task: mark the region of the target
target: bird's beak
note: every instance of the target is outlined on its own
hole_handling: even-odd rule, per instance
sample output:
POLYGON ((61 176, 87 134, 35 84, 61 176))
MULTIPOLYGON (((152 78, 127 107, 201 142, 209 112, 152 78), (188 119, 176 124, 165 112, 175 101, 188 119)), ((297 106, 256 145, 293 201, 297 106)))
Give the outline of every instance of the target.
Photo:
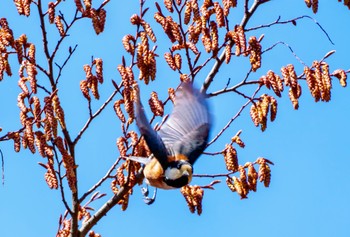
POLYGON ((187 176, 191 176, 190 175, 188 171, 184 171, 183 174, 183 175, 187 176))

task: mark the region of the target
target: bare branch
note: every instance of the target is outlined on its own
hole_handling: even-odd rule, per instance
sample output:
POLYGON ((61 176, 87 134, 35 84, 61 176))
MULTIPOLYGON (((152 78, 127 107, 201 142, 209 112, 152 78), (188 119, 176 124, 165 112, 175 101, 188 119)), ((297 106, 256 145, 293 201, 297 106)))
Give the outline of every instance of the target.
POLYGON ((99 115, 112 100, 116 94, 117 94, 119 90, 116 89, 104 103, 95 113, 91 116, 90 117, 85 124, 81 130, 78 134, 76 138, 73 141, 74 146, 79 141, 81 137, 87 129, 92 121, 99 115))
POLYGON ((296 23, 296 21, 306 18, 313 20, 314 22, 321 30, 326 36, 330 43, 334 45, 334 43, 331 39, 329 35, 326 31, 321 25, 321 24, 316 21, 317 20, 312 17, 307 15, 303 15, 289 20, 281 21, 280 22, 281 17, 279 16, 276 21, 275 21, 271 23, 258 26, 246 29, 246 31, 250 31, 259 29, 264 28, 270 27, 279 24, 289 24, 291 23, 295 25, 296 23))
MULTIPOLYGON (((217 58, 215 63, 205 79, 201 89, 202 92, 206 92, 210 85, 214 79, 220 68, 225 59, 225 51, 223 51, 218 58, 217 58)), ((247 11, 245 11, 245 13, 240 25, 244 28, 248 22, 253 13, 254 13, 259 6, 261 4, 265 2, 260 0, 255 0, 253 4, 249 10, 247 11)), ((248 3, 248 0, 246 0, 245 4, 246 7, 248 3)), ((233 42, 229 41, 228 44, 233 44, 233 42)))
POLYGON ((114 169, 115 169, 119 162, 120 162, 121 158, 118 158, 113 164, 110 168, 106 173, 104 177, 103 177, 92 187, 85 193, 83 194, 81 198, 79 198, 79 202, 82 203, 85 199, 88 196, 93 192, 107 180, 110 176, 110 175, 114 169))
MULTIPOLYGON (((117 193, 111 198, 97 211, 91 217, 88 221, 86 221, 80 229, 80 236, 85 236, 92 227, 116 205, 123 197, 132 187, 130 187, 127 182, 126 184, 119 189, 118 193, 117 193)), ((144 178, 142 169, 136 176, 136 184, 144 178)))
POLYGON ((251 97, 239 110, 228 122, 218 134, 208 143, 207 147, 214 143, 229 127, 235 119, 236 119, 240 116, 242 112, 252 101, 255 97, 258 92, 260 91, 261 87, 260 85, 255 91, 251 97))

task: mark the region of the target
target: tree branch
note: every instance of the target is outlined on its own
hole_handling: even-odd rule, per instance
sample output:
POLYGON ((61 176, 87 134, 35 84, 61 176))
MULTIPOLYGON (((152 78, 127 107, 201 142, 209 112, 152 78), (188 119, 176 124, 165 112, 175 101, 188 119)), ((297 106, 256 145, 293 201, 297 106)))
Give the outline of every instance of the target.
POLYGON ((120 91, 116 89, 98 110, 91 116, 90 117, 85 124, 75 139, 74 139, 73 143, 75 146, 89 126, 92 121, 102 112, 107 105, 111 102, 114 97, 114 96, 120 91))
POLYGON ((89 195, 93 192, 107 180, 110 176, 110 175, 115 168, 118 164, 121 159, 122 158, 118 158, 106 173, 104 177, 103 177, 92 187, 85 193, 83 194, 81 198, 79 198, 79 202, 82 203, 88 195, 89 195))
MULTIPOLYGON (((220 68, 225 59, 225 51, 222 51, 222 52, 218 58, 217 58, 215 63, 210 71, 207 76, 202 86, 201 91, 202 92, 206 92, 220 68)), ((253 4, 249 10, 248 11, 246 10, 242 20, 240 24, 240 25, 244 28, 253 14, 259 6, 261 4, 267 1, 257 0, 255 0, 253 4)), ((231 41, 226 42, 231 45, 234 43, 231 41)), ((247 9, 248 0, 246 0, 246 9, 247 9)))
MULTIPOLYGON (((111 198, 93 215, 91 217, 88 221, 86 221, 80 229, 80 235, 81 237, 85 236, 92 227, 116 205, 123 197, 132 187, 130 187, 127 182, 126 184, 119 189, 118 193, 117 193, 111 198)), ((137 183, 143 179, 143 171, 141 170, 136 176, 136 183, 137 183)))

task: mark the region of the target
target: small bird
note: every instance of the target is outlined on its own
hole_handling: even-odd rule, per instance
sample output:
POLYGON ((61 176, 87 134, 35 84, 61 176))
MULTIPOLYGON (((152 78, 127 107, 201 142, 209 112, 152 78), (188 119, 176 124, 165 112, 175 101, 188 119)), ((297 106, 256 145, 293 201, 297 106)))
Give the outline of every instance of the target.
POLYGON ((149 158, 136 157, 127 157, 130 159, 145 164, 143 172, 146 180, 146 183, 156 188, 167 189, 181 188, 191 182, 193 171, 193 165, 206 147, 211 126, 211 118, 207 102, 204 95, 200 91, 193 87, 192 83, 187 82, 182 84, 175 97, 174 106, 173 111, 157 133, 152 127, 146 117, 144 109, 140 100, 140 93, 137 85, 134 86, 135 94, 135 111, 136 123, 141 134, 144 138, 152 154, 149 158))

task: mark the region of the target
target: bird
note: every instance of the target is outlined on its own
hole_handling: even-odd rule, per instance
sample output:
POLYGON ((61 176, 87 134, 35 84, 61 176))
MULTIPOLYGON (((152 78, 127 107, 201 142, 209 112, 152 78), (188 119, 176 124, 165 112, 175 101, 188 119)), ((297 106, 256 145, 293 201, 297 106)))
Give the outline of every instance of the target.
MULTIPOLYGON (((183 187, 191 182, 193 173, 193 165, 206 148, 212 123, 209 106, 204 93, 195 88, 191 82, 183 82, 175 94, 174 107, 168 118, 162 125, 158 132, 151 127, 140 98, 140 91, 138 85, 134 85, 134 99, 136 124, 152 154, 148 158, 131 156, 127 158, 144 164, 143 173, 147 184, 156 188, 165 189, 174 189, 183 187)), ((148 190, 144 190, 144 193, 148 194, 148 190)))

